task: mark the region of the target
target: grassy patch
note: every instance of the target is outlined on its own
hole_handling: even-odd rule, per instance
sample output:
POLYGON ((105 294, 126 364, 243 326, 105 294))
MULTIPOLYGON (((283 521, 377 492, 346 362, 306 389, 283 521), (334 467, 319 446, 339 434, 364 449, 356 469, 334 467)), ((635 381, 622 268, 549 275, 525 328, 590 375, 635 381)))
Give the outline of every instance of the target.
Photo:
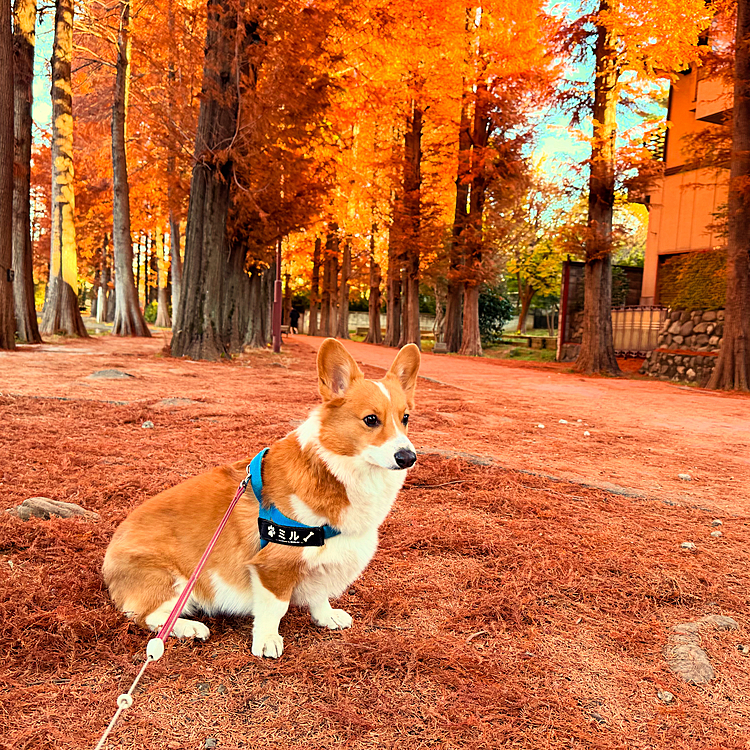
POLYGON ((549 349, 533 349, 526 347, 518 347, 509 345, 488 348, 483 350, 485 356, 496 358, 520 360, 525 361, 550 362, 555 360, 556 354, 555 350, 549 349))

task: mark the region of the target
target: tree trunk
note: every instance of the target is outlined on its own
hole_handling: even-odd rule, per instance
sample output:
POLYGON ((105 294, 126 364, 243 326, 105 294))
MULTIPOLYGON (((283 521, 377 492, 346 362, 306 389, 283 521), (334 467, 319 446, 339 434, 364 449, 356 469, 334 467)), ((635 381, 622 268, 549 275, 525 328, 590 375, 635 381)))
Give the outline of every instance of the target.
MULTIPOLYGON (((392 347, 397 346, 401 338, 401 255, 399 251, 395 225, 392 225, 389 232, 387 290, 386 331, 384 345, 392 347)), ((397 217, 393 217, 395 222, 397 217)))
POLYGON ((126 146, 127 132, 127 110, 129 102, 131 45, 130 26, 130 0, 120 0, 120 15, 117 45, 116 75, 113 95, 111 133, 113 172, 113 242, 115 269, 115 295, 117 299, 115 318, 112 333, 116 335, 149 337, 150 333, 140 307, 133 275, 133 259, 126 146))
POLYGON ((172 315, 173 326, 178 313, 180 293, 181 293, 182 271, 180 224, 178 219, 174 210, 170 208, 169 216, 170 238, 170 264, 172 315))
POLYGON ((310 308, 308 328, 308 334, 312 336, 317 336, 319 331, 318 320, 318 315, 320 304, 320 272, 321 250, 321 241, 319 237, 316 237, 314 246, 313 257, 312 278, 310 302, 310 308))
POLYGON ((265 269, 255 267, 251 268, 248 294, 250 302, 249 307, 249 318, 245 342, 248 347, 265 349, 272 337, 271 327, 272 323, 272 309, 273 291, 275 279, 275 264, 265 269))
POLYGON ((323 267, 323 285, 321 297, 321 312, 320 335, 329 337, 335 335, 337 322, 336 309, 337 284, 338 272, 338 226, 332 223, 326 238, 323 267))
POLYGON ((478 300, 479 298, 479 285, 475 284, 467 284, 464 292, 463 339, 462 346, 458 353, 468 356, 482 356, 482 349, 479 325, 478 300))
POLYGON ((734 84, 734 99, 730 180, 727 261, 727 283, 724 328, 721 350, 708 384, 708 388, 746 391, 750 390, 750 238, 747 233, 750 222, 750 47, 750 0, 738 0, 735 51, 734 84))
MULTIPOLYGON (((611 313, 612 279, 611 274, 612 224, 615 193, 615 150, 618 71, 617 62, 617 39, 614 33, 600 25, 595 51, 595 75, 592 150, 589 186, 588 213, 588 234, 585 251, 584 304, 583 334, 580 352, 576 362, 576 369, 587 374, 601 372, 620 374, 614 350, 611 313)), ((610 0, 601 0, 600 12, 610 11, 610 0)))
MULTIPOLYGON (((177 180, 176 161, 174 154, 170 154, 167 160, 167 173, 168 183, 167 198, 169 209, 170 254, 170 265, 172 316, 173 325, 177 318, 181 291, 182 277, 181 236, 175 192, 175 184, 177 180)), ((170 121, 174 120, 174 100, 176 85, 175 61, 177 56, 175 45, 176 36, 173 4, 170 0, 168 4, 169 54, 167 81, 167 94, 168 110, 170 121)))
POLYGON ((404 281, 405 297, 403 315, 404 322, 400 344, 413 343, 421 348, 421 340, 419 318, 420 247, 421 211, 421 186, 422 182, 421 169, 421 143, 423 119, 423 112, 414 100, 404 139, 404 175, 403 179, 404 239, 405 272, 404 281))
POLYGON ((349 339, 348 321, 349 317, 349 280, 351 273, 351 243, 347 237, 344 244, 339 291, 339 302, 337 334, 338 338, 349 339))
POLYGON ((482 279, 483 231, 483 213, 487 183, 487 176, 485 162, 491 124, 489 92, 483 82, 477 86, 475 101, 472 146, 471 182, 467 223, 464 233, 466 234, 465 255, 466 266, 464 271, 465 285, 464 289, 462 342, 459 353, 470 356, 482 356, 482 350, 478 311, 479 289, 482 279))
POLYGON ((100 283, 98 291, 97 310, 96 318, 97 322, 105 322, 108 316, 109 286, 110 274, 108 264, 108 256, 109 236, 105 233, 102 251, 100 270, 99 279, 100 277, 100 283))
POLYGON ((161 241, 149 232, 148 244, 149 254, 148 273, 147 278, 149 282, 148 303, 151 304, 158 301, 159 283, 159 242, 161 241))
POLYGON ((172 322, 169 313, 168 272, 165 256, 165 251, 161 227, 157 227, 156 234, 157 283, 158 285, 157 314, 155 322, 156 327, 171 328, 172 322))
POLYGON ((530 305, 536 292, 530 284, 524 282, 523 286, 519 285, 519 294, 520 306, 517 329, 519 333, 526 333, 526 321, 530 305))
POLYGON ((331 294, 329 286, 330 276, 330 261, 328 255, 330 239, 330 234, 326 238, 326 243, 323 254, 321 298, 321 305, 319 329, 319 335, 324 336, 330 336, 330 298, 331 294))
POLYGON ((282 310, 282 323, 286 324, 290 324, 290 314, 292 307, 292 292, 290 283, 291 277, 291 273, 286 273, 284 276, 284 288, 282 310))
POLYGON ((100 269, 96 269, 94 275, 94 280, 91 291, 90 308, 90 317, 96 319, 98 314, 97 309, 98 311, 99 290, 101 286, 101 273, 100 269))
MULTIPOLYGON (((458 160, 456 182, 456 201, 449 256, 448 286, 444 324, 444 341, 449 352, 458 352, 462 342, 462 302, 464 288, 461 270, 465 262, 462 236, 468 222, 468 206, 471 175, 471 127, 470 108, 472 92, 466 77, 463 82, 458 145, 458 160)), ((466 27, 468 40, 471 21, 469 9, 467 8, 466 27)), ((470 48, 466 56, 472 55, 470 48)))
POLYGON ((252 267, 250 272, 249 285, 249 305, 250 311, 245 344, 252 348, 265 348, 269 340, 266 334, 267 329, 266 320, 271 315, 270 302, 266 289, 266 276, 270 273, 273 280, 274 268, 264 269, 252 267))
POLYGON ((14 182, 13 174, 14 156, 14 134, 13 107, 14 91, 13 68, 13 40, 12 36, 10 4, 9 0, 4 0, 0 5, 0 350, 15 350, 15 337, 14 290, 11 271, 13 255, 13 233, 12 229, 14 182))
POLYGON ((377 225, 373 223, 371 228, 369 262, 369 284, 370 288, 368 309, 369 313, 369 324, 368 333, 365 339, 365 343, 382 344, 382 335, 380 319, 381 297, 380 289, 381 279, 381 270, 375 259, 375 246, 377 229, 377 225))
POLYGON ((60 333, 84 337, 88 335, 79 311, 76 243, 74 217, 73 123, 72 104, 71 71, 73 40, 73 0, 57 0, 55 8, 55 30, 52 60, 52 134, 51 157, 52 163, 51 240, 50 269, 40 333, 46 335, 60 333))
POLYGON ((32 88, 35 45, 35 28, 37 9, 37 0, 16 0, 14 6, 13 42, 14 60, 14 122, 15 140, 13 200, 13 287, 15 303, 16 329, 19 340, 28 343, 41 343, 35 304, 30 217, 30 168, 32 137, 32 111, 33 93, 32 88))
POLYGON ((330 308, 329 319, 329 336, 335 336, 337 331, 338 311, 338 297, 339 257, 339 246, 338 227, 336 227, 336 233, 332 236, 329 272, 330 308))
POLYGON ((244 48, 237 38, 236 10, 228 0, 208 0, 208 24, 202 93, 191 186, 181 295, 172 344, 172 355, 199 359, 215 360, 228 354, 231 347, 227 315, 232 309, 232 300, 228 298, 227 267, 229 255, 226 229, 233 165, 231 157, 226 151, 236 131, 238 106, 236 74, 240 61, 235 60, 235 50, 244 48))

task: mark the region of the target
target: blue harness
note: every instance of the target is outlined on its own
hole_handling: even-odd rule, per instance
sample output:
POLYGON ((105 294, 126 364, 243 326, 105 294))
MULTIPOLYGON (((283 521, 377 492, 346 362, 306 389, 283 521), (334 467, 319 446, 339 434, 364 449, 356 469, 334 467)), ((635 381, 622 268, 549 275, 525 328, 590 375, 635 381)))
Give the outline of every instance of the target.
POLYGON ((259 504, 259 516, 258 523, 261 541, 261 550, 270 542, 291 546, 323 546, 326 539, 339 535, 339 531, 328 525, 313 527, 298 522, 286 516, 272 504, 265 508, 262 499, 262 491, 263 485, 261 469, 263 459, 269 448, 264 448, 252 460, 247 469, 254 494, 259 504))

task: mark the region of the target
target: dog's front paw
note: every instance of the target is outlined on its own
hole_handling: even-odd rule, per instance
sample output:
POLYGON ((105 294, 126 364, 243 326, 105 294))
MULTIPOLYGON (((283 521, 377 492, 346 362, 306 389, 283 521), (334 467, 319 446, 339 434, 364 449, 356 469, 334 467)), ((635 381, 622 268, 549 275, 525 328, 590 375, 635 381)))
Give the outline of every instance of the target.
POLYGON ((352 617, 345 611, 341 609, 332 609, 322 617, 314 618, 314 622, 318 625, 333 630, 346 629, 352 627, 352 617))
POLYGON ((210 632, 209 628, 201 622, 194 621, 182 618, 178 618, 175 622, 172 632, 177 638, 195 638, 205 640, 209 638, 210 632))
POLYGON ((276 635, 253 637, 251 650, 253 655, 259 657, 264 657, 277 658, 281 656, 283 652, 283 637, 276 635))

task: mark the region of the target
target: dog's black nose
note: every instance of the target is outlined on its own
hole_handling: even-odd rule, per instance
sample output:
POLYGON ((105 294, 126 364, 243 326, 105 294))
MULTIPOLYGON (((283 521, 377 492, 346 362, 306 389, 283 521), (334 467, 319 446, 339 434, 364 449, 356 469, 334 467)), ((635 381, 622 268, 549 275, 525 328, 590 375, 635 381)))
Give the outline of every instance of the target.
POLYGON ((416 455, 413 451, 406 449, 399 449, 394 455, 395 462, 399 468, 403 469, 411 467, 416 461, 416 455))

